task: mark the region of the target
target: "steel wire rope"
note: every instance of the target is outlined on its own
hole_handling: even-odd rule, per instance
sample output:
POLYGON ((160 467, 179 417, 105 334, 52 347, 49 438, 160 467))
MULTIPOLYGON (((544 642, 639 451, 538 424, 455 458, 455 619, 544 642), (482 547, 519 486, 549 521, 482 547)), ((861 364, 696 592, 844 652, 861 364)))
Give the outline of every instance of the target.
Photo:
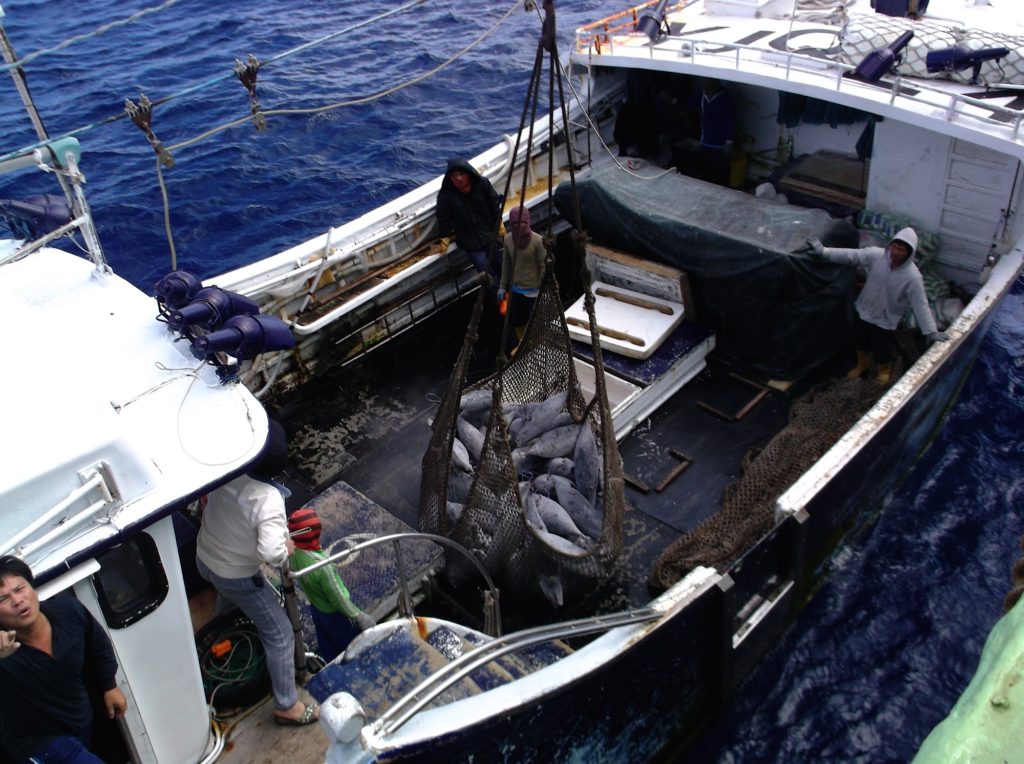
MULTIPOLYGON (((507 12, 493 25, 467 46, 434 68, 379 92, 365 96, 332 103, 316 107, 275 109, 262 111, 265 116, 286 115, 318 114, 344 107, 360 105, 373 102, 416 84, 435 75, 478 46, 501 26, 521 4, 521 0, 517 0, 507 12)), ((168 147, 168 151, 176 150, 190 146, 227 129, 249 122, 252 116, 248 114, 244 116, 222 124, 191 138, 168 147)), ((416 0, 417 3, 426 1, 416 0)))
MULTIPOLYGON (((176 376, 164 380, 126 400, 112 403, 117 412, 151 394, 186 377, 191 378, 179 404, 176 414, 176 433, 179 444, 184 452, 193 458, 196 462, 205 466, 224 466, 239 458, 254 445, 256 435, 250 406, 236 383, 230 386, 237 394, 244 408, 250 428, 250 441, 242 453, 222 461, 214 462, 206 461, 193 454, 182 433, 182 418, 186 402, 196 382, 200 380, 200 371, 207 362, 202 361, 194 367, 169 367, 161 362, 155 362, 155 367, 162 371, 179 372, 176 376)), ((218 388, 225 385, 207 385, 208 388, 218 388)))
POLYGON ((584 104, 582 98, 573 85, 572 80, 559 61, 557 64, 560 78, 566 82, 574 100, 587 123, 590 127, 590 134, 594 135, 602 148, 615 165, 621 170, 641 180, 655 180, 671 172, 677 171, 675 167, 669 167, 653 175, 640 175, 627 165, 622 164, 602 136, 598 127, 593 121, 587 108, 584 104))
MULTIPOLYGON (((524 157, 524 167, 518 202, 520 206, 524 205, 528 176, 526 163, 529 158, 533 148, 534 128, 539 97, 539 86, 543 68, 546 33, 548 28, 542 17, 543 31, 536 50, 531 76, 524 101, 517 132, 508 162, 508 170, 503 188, 502 199, 507 199, 511 190, 512 174, 524 130, 528 128, 524 157)), ((507 362, 505 358, 505 348, 508 342, 511 319, 511 310, 506 310, 503 315, 498 365, 503 370, 507 362)), ((510 254, 508 278, 509 284, 508 291, 511 292, 515 277, 515 269, 519 248, 518 237, 513 235, 513 249, 510 254)), ((503 288, 504 254, 499 275, 499 290, 503 288)), ((501 221, 500 216, 495 231, 500 230, 501 221)), ((551 227, 549 219, 548 230, 549 236, 551 227)), ((503 375, 499 373, 499 384, 503 375)))
MULTIPOLYGON (((342 35, 356 31, 364 27, 411 9, 428 1, 426 0, 412 0, 411 2, 373 17, 275 55, 260 65, 265 66, 275 64, 286 58, 315 46, 322 44, 342 35)), ((122 111, 118 113, 69 131, 56 138, 51 138, 0 156, 0 162, 59 140, 85 133, 127 117, 126 112, 122 111)), ((236 77, 234 70, 203 81, 151 102, 152 108, 205 89, 236 77)), ((22 62, 37 54, 30 54, 17 62, 22 62)), ((178 0, 168 0, 169 4, 178 0)))
POLYGON ((116 27, 132 23, 149 14, 162 11, 176 4, 179 0, 167 0, 160 5, 141 10, 127 17, 104 24, 98 27, 91 32, 70 37, 51 47, 38 50, 10 63, 0 65, 0 73, 23 67, 38 58, 49 55, 64 49, 75 43, 83 41, 100 35, 116 27))
MULTIPOLYGON (((451 65, 479 45, 505 23, 515 10, 522 6, 522 0, 516 0, 509 9, 489 28, 468 45, 434 68, 379 92, 370 95, 315 107, 300 109, 275 109, 263 111, 264 116, 283 115, 318 114, 344 107, 366 104, 381 99, 429 78, 451 65)), ((156 172, 164 209, 164 225, 171 253, 172 271, 176 266, 176 252, 169 217, 169 200, 162 172, 161 160, 158 156, 156 163, 156 172)), ((249 122, 253 117, 248 114, 243 117, 218 125, 192 138, 167 147, 167 151, 171 152, 191 146, 228 129, 249 122)), ((403 8, 420 4, 426 0, 416 0, 403 8)), ((290 54, 313 43, 308 43, 286 53, 290 54)), ((278 60, 286 54, 282 54, 270 60, 278 60)), ((389 14, 382 14, 373 20, 377 20, 389 14)), ((347 32, 357 27, 350 27, 347 32)), ((154 105, 167 99, 162 99, 154 105)))

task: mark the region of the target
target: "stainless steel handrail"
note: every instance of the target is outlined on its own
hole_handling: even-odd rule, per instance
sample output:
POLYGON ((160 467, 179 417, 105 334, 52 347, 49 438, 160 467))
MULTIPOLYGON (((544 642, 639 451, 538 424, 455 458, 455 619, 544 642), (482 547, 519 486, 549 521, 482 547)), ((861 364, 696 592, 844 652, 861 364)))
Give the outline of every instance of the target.
POLYGON ((395 732, 417 713, 448 688, 477 669, 507 654, 537 644, 560 639, 583 636, 609 630, 614 628, 657 620, 664 616, 664 612, 651 608, 643 608, 634 610, 531 628, 495 639, 468 651, 433 674, 389 708, 373 725, 386 735, 395 732))
MULTIPOLYGON (((795 74, 818 76, 823 79, 834 80, 834 91, 862 97, 864 91, 856 92, 868 84, 842 76, 856 67, 836 60, 787 51, 775 50, 769 51, 762 47, 689 37, 672 36, 655 45, 645 46, 652 60, 657 52, 666 52, 665 47, 671 43, 686 45, 685 49, 670 51, 678 56, 685 56, 691 64, 699 64, 698 57, 707 57, 716 61, 732 61, 734 71, 739 71, 743 62, 772 65, 765 55, 779 61, 777 67, 783 70, 780 80, 796 84, 795 74), (713 51, 698 51, 701 45, 714 47, 713 51), (813 64, 806 67, 792 65, 801 63, 813 64), (743 56, 742 53, 750 53, 758 57, 743 56), (822 71, 822 64, 828 65, 828 70, 822 71)), ((901 75, 891 79, 890 104, 898 97, 908 99, 923 106, 944 111, 946 122, 970 119, 993 126, 1010 129, 1010 141, 1021 142, 1022 112, 958 93, 951 93, 914 78, 909 84, 901 75), (972 107, 994 115, 990 117, 966 112, 961 107, 972 107), (902 87, 904 83, 917 93, 909 93, 902 87), (920 94, 928 94, 933 98, 921 98, 920 94)), ((575 55, 589 55, 593 35, 580 34, 577 29, 575 55)), ((596 55, 614 55, 614 46, 609 40, 607 49, 596 55)), ((631 45, 628 50, 639 50, 631 45)))
MULTIPOLYGON (((397 546, 401 540, 415 539, 431 541, 458 551, 470 560, 485 580, 492 597, 494 612, 496 634, 490 636, 500 637, 501 627, 499 592, 491 577, 480 561, 465 547, 446 537, 428 533, 408 532, 387 535, 371 539, 339 552, 300 570, 290 572, 291 577, 297 580, 314 571, 352 555, 359 551, 386 543, 393 543, 397 546)), ((410 598, 402 559, 399 554, 397 562, 399 567, 398 574, 402 596, 399 601, 400 610, 409 610, 405 615, 412 616, 410 598)))

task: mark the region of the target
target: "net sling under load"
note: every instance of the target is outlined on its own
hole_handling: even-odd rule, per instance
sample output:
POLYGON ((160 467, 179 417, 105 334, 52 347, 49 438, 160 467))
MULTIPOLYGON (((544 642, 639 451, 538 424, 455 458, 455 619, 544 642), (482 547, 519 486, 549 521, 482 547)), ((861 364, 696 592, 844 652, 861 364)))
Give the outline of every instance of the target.
MULTIPOLYGON (((541 593, 555 606, 561 606, 564 594, 587 582, 604 578, 621 550, 624 503, 622 468, 608 405, 598 341, 594 337, 596 390, 593 400, 587 401, 577 378, 557 284, 549 264, 527 327, 513 358, 490 377, 464 388, 483 304, 482 289, 449 385, 434 421, 432 437, 423 459, 419 520, 420 530, 447 536, 471 550, 504 589, 518 594, 541 593)), ((453 556, 445 573, 456 587, 474 573, 471 565, 453 556)), ((587 302, 591 327, 597 326, 589 290, 587 302)))
MULTIPOLYGON (((587 401, 578 381, 549 248, 547 267, 524 334, 510 362, 499 356, 496 373, 472 386, 464 385, 485 298, 482 289, 448 388, 435 418, 431 440, 423 459, 419 519, 420 530, 447 536, 471 550, 488 572, 505 590, 519 594, 542 593, 554 606, 562 606, 564 594, 587 582, 605 578, 621 550, 624 503, 622 469, 607 399, 592 296, 588 289, 586 302, 594 351, 595 395, 587 401)), ((564 133, 570 133, 558 63, 554 3, 545 0, 543 25, 510 165, 519 152, 521 136, 526 135, 526 156, 530 157, 545 54, 549 60, 549 130, 553 135, 555 114, 560 115, 564 133)), ((446 573, 456 587, 476 573, 470 561, 450 557, 446 573)), ((548 217, 550 226, 554 149, 553 140, 548 145, 548 217)), ((565 144, 572 197, 576 199, 571 143, 565 144)), ((525 205, 528 173, 523 172, 518 204, 525 205)), ((512 173, 508 174, 504 198, 509 198, 512 173)), ((503 340, 508 338, 508 315, 503 340)))

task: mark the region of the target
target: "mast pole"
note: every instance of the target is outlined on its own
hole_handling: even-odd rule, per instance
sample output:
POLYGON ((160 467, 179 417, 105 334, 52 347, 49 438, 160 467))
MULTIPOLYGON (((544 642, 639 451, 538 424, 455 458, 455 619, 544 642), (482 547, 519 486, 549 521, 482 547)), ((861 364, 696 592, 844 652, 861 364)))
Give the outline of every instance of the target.
MULTIPOLYGON (((88 205, 78 185, 82 178, 76 164, 70 168, 74 191, 65 174, 56 166, 54 172, 71 210, 73 218, 85 217, 86 221, 82 226, 86 247, 93 261, 101 272, 106 273, 110 272, 92 220, 88 205)), ((0 5, 0 49, 4 60, 9 66, 12 79, 39 140, 49 143, 50 139, 29 90, 24 70, 17 62, 18 60, 2 22, 4 11, 0 5)), ((68 166, 64 157, 56 157, 61 167, 68 166)))

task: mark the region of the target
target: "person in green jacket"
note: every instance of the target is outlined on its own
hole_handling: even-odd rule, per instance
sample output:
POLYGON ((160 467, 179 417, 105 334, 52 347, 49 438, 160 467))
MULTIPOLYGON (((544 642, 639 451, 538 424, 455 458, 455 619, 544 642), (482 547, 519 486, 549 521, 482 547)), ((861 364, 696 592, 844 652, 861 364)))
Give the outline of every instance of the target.
MULTIPOLYGON (((342 652, 357 634, 375 625, 375 621, 355 605, 335 566, 327 565, 298 579, 299 585, 310 602, 320 657, 329 662, 342 652)), ((294 511, 288 518, 289 535, 296 547, 289 559, 290 568, 296 572, 327 558, 327 554, 320 546, 321 522, 315 510, 305 507, 294 511)))

